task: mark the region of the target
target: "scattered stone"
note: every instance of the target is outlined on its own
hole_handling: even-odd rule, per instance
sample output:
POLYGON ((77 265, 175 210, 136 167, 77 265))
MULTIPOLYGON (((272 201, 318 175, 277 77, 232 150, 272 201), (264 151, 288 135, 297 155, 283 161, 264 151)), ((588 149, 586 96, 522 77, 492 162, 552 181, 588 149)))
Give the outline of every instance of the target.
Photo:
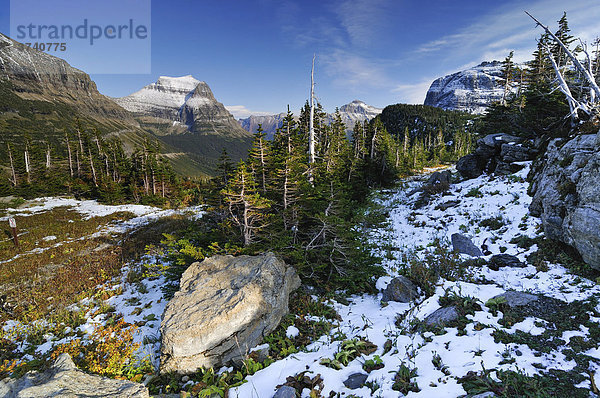
POLYGON ((506 300, 506 304, 510 307, 515 307, 528 305, 538 300, 538 296, 530 293, 513 291, 508 291, 493 298, 495 299, 502 296, 506 300))
POLYGON ((448 209, 449 208, 457 207, 461 202, 460 200, 452 200, 439 204, 435 207, 435 209, 444 211, 448 209))
POLYGON ((166 306, 161 326, 161 373, 172 371, 180 373, 193 373, 200 367, 219 367, 234 359, 242 358, 253 347, 259 344, 264 336, 274 330, 288 311, 289 294, 300 286, 300 280, 293 268, 287 265, 272 253, 257 256, 214 256, 193 264, 182 275, 180 289, 166 306))
POLYGON ((281 386, 276 392, 273 397, 274 398, 296 398, 296 391, 293 387, 287 386, 281 386))
POLYGON ((385 301, 393 301, 406 303, 411 301, 418 297, 418 291, 416 286, 407 278, 403 276, 399 276, 392 279, 388 285, 384 290, 382 300, 385 301))
POLYGON ((357 389, 362 387, 366 381, 368 377, 368 375, 363 373, 352 373, 343 383, 347 388, 352 389, 357 389))
POLYGON ((505 267, 522 268, 527 265, 520 261, 517 256, 506 254, 498 254, 491 257, 488 263, 488 267, 492 270, 497 271, 501 268, 505 267))
POLYGON ((449 324, 459 319, 459 314, 457 310, 454 306, 449 307, 442 307, 435 311, 424 319, 423 322, 425 325, 430 326, 444 327, 449 324))
POLYGON ((459 233, 454 233, 451 237, 452 244, 453 246, 453 250, 459 253, 469 255, 473 257, 480 257, 484 255, 479 248, 473 244, 471 240, 465 236, 459 233))
POLYGON ((0 382, 0 396, 17 398, 24 397, 33 398, 52 397, 83 398, 87 397, 144 398, 149 397, 149 392, 144 385, 124 380, 117 380, 88 374, 76 368, 76 367, 68 353, 62 353, 48 370, 42 373, 31 371, 18 379, 6 378, 0 382))

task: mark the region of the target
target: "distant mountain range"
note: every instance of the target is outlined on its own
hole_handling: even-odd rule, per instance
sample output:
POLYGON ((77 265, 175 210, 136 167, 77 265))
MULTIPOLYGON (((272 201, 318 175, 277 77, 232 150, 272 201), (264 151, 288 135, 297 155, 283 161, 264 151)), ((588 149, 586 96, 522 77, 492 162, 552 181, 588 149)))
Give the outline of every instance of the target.
MULTIPOLYGON (((350 103, 339 107, 340 114, 348 132, 352 131, 356 122, 362 122, 366 120, 371 120, 381 113, 382 109, 376 108, 358 100, 355 100, 350 103)), ((246 130, 252 133, 256 132, 259 124, 261 124, 263 129, 267 135, 268 140, 272 138, 276 130, 281 126, 286 115, 286 112, 274 115, 259 116, 253 115, 244 119, 239 119, 240 125, 246 130)), ((326 123, 330 124, 333 120, 334 114, 328 114, 326 118, 326 123)))
POLYGON ((441 108, 447 110, 455 110, 478 114, 484 113, 488 106, 495 102, 502 100, 504 92, 502 73, 502 64, 499 60, 490 62, 484 62, 474 67, 461 71, 436 79, 431 85, 427 93, 424 104, 441 108))

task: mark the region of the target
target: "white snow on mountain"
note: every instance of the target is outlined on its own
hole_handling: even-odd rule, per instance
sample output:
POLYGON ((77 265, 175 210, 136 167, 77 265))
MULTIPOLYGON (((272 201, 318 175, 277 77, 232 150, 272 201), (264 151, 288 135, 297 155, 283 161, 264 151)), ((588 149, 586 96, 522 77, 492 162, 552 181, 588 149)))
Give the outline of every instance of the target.
POLYGON ((472 68, 454 73, 437 79, 432 83, 428 91, 424 104, 442 108, 448 110, 456 110, 479 114, 484 113, 488 106, 494 102, 501 101, 504 95, 504 80, 502 77, 502 63, 498 61, 484 62, 472 68))

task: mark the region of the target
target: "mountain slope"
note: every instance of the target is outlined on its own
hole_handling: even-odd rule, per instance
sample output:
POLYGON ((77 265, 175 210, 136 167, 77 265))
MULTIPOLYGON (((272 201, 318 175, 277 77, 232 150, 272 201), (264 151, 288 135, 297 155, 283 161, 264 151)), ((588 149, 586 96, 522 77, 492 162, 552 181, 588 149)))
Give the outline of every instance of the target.
MULTIPOLYGON (((134 115, 100 93, 88 74, 71 66, 64 60, 29 47, 0 33, 0 158, 3 165, 7 157, 7 144, 17 148, 27 140, 34 144, 38 143, 44 146, 48 143, 58 152, 65 151, 64 144, 65 131, 72 132, 78 120, 84 130, 98 130, 102 135, 119 138, 127 152, 131 152, 146 140, 156 141, 156 136, 141 128, 134 115)), ((210 169, 163 141, 160 152, 171 161, 176 172, 183 175, 194 176, 205 176, 210 169)))
POLYGON ((215 164, 223 149, 227 150, 232 159, 237 160, 244 158, 251 144, 252 135, 241 127, 221 103, 217 101, 208 85, 188 75, 181 77, 162 76, 155 82, 128 96, 112 99, 117 103, 134 114, 137 120, 144 129, 160 137, 161 141, 169 144, 201 163, 206 164, 209 174, 213 173, 215 164))
POLYGON ((472 68, 454 73, 437 79, 432 83, 427 93, 424 105, 428 105, 450 110, 456 110, 479 114, 484 113, 488 106, 495 102, 502 100, 504 93, 502 73, 501 74, 502 63, 498 61, 484 62, 472 68))

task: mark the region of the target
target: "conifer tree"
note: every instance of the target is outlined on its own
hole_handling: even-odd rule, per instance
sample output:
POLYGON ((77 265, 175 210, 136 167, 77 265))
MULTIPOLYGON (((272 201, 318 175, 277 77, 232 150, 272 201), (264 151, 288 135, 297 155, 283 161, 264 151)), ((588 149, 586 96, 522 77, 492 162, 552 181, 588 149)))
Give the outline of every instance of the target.
POLYGON ((259 195, 252 173, 248 169, 244 162, 240 162, 237 167, 234 176, 230 180, 225 189, 221 191, 225 205, 231 220, 239 229, 243 244, 247 246, 255 242, 256 237, 267 224, 268 218, 267 210, 271 207, 271 202, 259 195))

